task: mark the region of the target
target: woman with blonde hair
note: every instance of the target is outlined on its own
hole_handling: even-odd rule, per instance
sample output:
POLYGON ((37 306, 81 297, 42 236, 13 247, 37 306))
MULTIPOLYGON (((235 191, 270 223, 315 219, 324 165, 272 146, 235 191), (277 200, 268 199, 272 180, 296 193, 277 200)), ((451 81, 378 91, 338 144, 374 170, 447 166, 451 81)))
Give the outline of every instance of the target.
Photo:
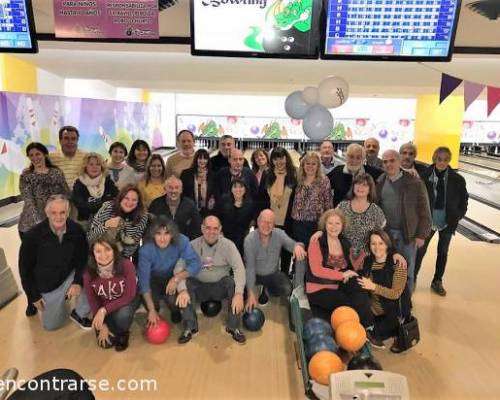
POLYGON ((329 180, 323 174, 321 168, 321 162, 317 153, 313 152, 307 152, 301 160, 298 175, 298 181, 293 202, 291 214, 292 222, 292 235, 295 240, 308 246, 310 237, 316 231, 318 219, 325 211, 333 207, 333 198, 329 180))
POLYGON ((78 212, 77 221, 86 231, 92 218, 101 207, 104 202, 114 199, 119 192, 111 178, 107 173, 107 167, 105 161, 98 153, 92 152, 84 156, 79 176, 74 184, 71 199, 78 212))
POLYGON ((165 182, 166 168, 162 156, 158 154, 152 154, 146 164, 146 170, 143 178, 138 182, 137 186, 141 193, 145 207, 148 208, 152 201, 157 198, 165 195, 165 182))

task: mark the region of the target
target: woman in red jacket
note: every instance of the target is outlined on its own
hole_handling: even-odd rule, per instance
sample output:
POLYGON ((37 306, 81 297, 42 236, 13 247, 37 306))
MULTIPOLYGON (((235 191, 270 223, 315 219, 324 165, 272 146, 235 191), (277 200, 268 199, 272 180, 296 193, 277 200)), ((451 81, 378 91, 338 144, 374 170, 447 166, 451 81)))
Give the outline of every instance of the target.
POLYGON ((113 239, 105 235, 98 238, 90 246, 90 256, 88 268, 83 277, 85 290, 93 316, 92 325, 96 331, 98 345, 103 348, 109 348, 114 346, 116 351, 124 351, 128 346, 129 330, 132 323, 135 310, 136 288, 136 277, 135 268, 131 261, 122 257, 113 239))

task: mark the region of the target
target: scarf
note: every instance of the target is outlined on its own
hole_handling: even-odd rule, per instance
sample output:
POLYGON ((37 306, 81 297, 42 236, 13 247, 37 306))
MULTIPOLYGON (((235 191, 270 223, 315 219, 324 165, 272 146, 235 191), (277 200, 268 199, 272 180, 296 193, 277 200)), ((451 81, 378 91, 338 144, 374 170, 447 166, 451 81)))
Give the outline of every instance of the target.
POLYGON ((445 181, 447 170, 439 171, 438 170, 434 168, 434 173, 437 178, 437 184, 435 185, 436 195, 434 206, 434 209, 444 209, 445 207, 445 181))
POLYGON ((102 266, 101 265, 97 265, 97 273, 99 277, 104 279, 108 279, 113 277, 113 274, 114 260, 109 263, 109 264, 102 266))
POLYGON ((101 174, 94 178, 90 178, 87 174, 82 174, 84 175, 80 175, 78 179, 86 186, 88 190, 91 197, 96 198, 100 198, 103 196, 105 187, 105 175, 101 174))

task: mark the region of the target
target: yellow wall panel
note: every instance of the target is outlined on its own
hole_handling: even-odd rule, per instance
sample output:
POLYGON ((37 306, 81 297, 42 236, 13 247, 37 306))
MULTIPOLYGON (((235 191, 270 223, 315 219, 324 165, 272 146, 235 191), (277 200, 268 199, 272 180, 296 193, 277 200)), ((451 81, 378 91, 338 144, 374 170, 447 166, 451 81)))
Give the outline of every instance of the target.
POLYGON ((10 55, 0 55, 1 60, 0 64, 2 81, 2 90, 7 91, 29 93, 37 93, 38 89, 37 78, 37 69, 33 64, 10 55))
POLYGON ((417 105, 415 131, 415 141, 418 151, 418 159, 424 162, 432 163, 432 155, 435 149, 440 146, 445 146, 449 147, 453 155, 451 165, 454 169, 458 167, 458 162, 462 129, 464 110, 464 101, 463 96, 450 96, 439 105, 439 95, 422 95, 417 97, 417 105))

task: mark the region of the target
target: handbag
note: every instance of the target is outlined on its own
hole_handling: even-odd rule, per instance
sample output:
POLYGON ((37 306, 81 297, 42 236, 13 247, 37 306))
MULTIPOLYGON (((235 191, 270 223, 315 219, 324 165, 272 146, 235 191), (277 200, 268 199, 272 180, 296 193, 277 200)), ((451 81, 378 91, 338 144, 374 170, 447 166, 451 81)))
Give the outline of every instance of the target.
POLYGON ((420 335, 418 321, 414 316, 410 315, 408 319, 404 320, 398 318, 399 322, 398 333, 398 346, 403 352, 415 346, 420 340, 420 335))

